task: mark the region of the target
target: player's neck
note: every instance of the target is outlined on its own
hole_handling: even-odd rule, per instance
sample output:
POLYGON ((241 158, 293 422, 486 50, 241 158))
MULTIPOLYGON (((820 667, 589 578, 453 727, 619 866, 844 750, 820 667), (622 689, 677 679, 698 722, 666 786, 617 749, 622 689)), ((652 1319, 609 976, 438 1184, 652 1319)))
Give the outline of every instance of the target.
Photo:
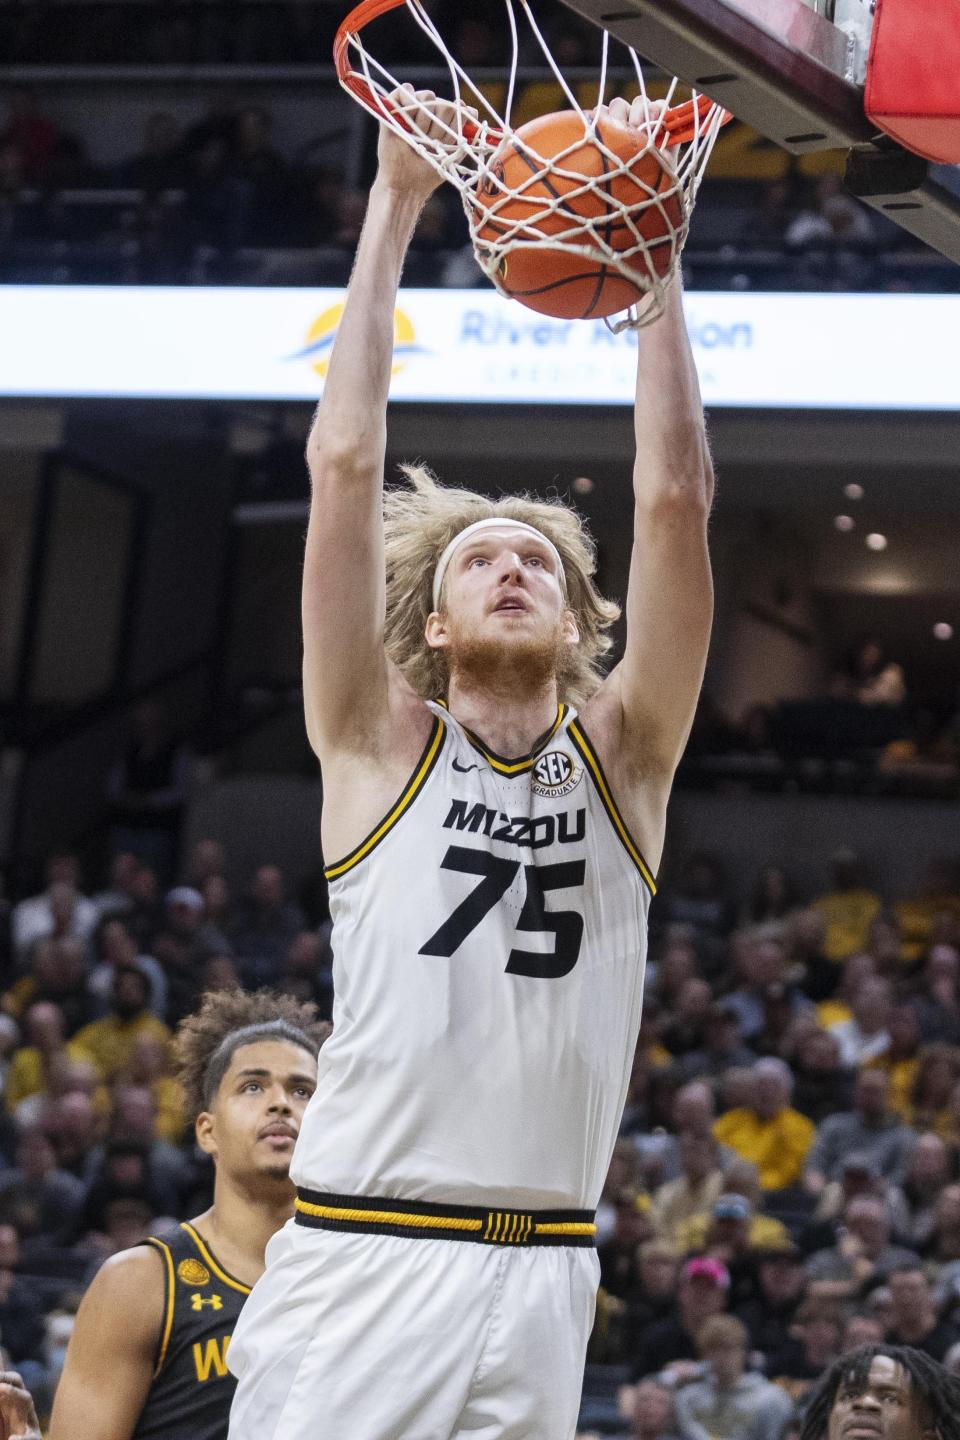
POLYGON ((262 1177, 258 1179, 257 1194, 251 1194, 250 1189, 217 1174, 213 1206, 194 1222, 194 1226, 209 1245, 225 1268, 245 1284, 254 1284, 265 1268, 264 1253, 268 1241, 294 1213, 294 1190, 287 1182, 265 1185, 262 1177))
POLYGON ((552 679, 533 690, 518 691, 516 685, 506 689, 493 684, 477 685, 471 678, 454 673, 450 677, 447 700, 449 710, 456 720, 479 737, 490 750, 508 760, 529 754, 539 738, 551 728, 557 717, 558 701, 556 680, 552 679))

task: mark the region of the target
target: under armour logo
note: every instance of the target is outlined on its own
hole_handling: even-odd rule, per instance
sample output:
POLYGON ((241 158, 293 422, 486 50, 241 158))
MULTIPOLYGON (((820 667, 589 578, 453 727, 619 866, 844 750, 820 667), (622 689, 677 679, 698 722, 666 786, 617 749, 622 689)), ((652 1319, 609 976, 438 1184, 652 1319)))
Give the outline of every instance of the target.
POLYGON ((479 768, 478 764, 460 765, 455 757, 452 762, 453 768, 456 771, 460 773, 468 773, 479 768))
POLYGON ((193 1311, 197 1313, 201 1312, 204 1307, 208 1306, 214 1310, 219 1312, 223 1307, 223 1303, 221 1298, 217 1293, 207 1298, 198 1293, 193 1293, 191 1296, 191 1306, 193 1311))

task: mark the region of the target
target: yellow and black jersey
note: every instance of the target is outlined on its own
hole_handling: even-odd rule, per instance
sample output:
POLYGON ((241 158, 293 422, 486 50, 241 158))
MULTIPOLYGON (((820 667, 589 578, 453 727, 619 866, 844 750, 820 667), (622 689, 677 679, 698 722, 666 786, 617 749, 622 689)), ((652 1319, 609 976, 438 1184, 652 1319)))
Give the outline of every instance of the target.
POLYGON ((639 1025, 652 875, 626 825, 586 731, 566 705, 528 756, 509 759, 494 754, 439 703, 431 703, 434 726, 410 781, 379 825, 350 853, 327 865, 335 963, 335 1029, 319 1055, 318 1089, 305 1114, 290 1173, 300 1188, 327 1194, 486 1206, 493 1210, 595 1209, 619 1127, 639 1025))
POLYGON ((133 1440, 227 1440, 230 1407, 237 1382, 227 1369, 227 1353, 233 1329, 250 1289, 225 1271, 196 1230, 185 1222, 174 1231, 146 1242, 159 1252, 164 1262, 165 1294, 163 1322, 153 1381, 144 1407, 133 1431, 133 1440))

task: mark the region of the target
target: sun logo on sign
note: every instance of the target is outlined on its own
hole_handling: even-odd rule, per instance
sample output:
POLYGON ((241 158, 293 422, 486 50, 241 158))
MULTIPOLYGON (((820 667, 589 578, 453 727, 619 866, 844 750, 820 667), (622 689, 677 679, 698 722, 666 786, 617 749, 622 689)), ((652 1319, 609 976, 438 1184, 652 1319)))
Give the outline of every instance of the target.
MULTIPOLYGON (((309 327, 303 347, 287 358, 291 360, 309 360, 313 371, 321 378, 325 378, 329 367, 330 356, 344 310, 344 303, 340 302, 319 314, 309 327)), ((414 326, 409 316, 398 307, 394 313, 394 361, 391 374, 396 375, 403 367, 405 360, 411 355, 424 352, 424 347, 417 344, 414 326)))

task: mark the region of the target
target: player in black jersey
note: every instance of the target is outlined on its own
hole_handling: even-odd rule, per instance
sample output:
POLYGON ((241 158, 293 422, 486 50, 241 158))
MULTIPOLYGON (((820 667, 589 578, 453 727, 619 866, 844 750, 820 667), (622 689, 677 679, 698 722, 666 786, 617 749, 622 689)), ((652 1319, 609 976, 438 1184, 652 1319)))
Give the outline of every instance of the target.
MULTIPOLYGON (((220 992, 206 995, 198 1012, 183 1021, 175 1037, 180 1073, 195 1120, 197 1142, 215 1161, 214 1205, 194 1220, 107 1260, 90 1286, 79 1310, 54 1404, 50 1440, 226 1440, 234 1382, 225 1364, 232 1327, 247 1294, 263 1271, 266 1242, 293 1214, 294 1190, 287 1173, 302 1114, 316 1084, 316 1054, 330 1028, 316 1019, 315 1007, 272 993, 220 992)), ((0 1401, 0 1436, 5 1412, 0 1401)))

